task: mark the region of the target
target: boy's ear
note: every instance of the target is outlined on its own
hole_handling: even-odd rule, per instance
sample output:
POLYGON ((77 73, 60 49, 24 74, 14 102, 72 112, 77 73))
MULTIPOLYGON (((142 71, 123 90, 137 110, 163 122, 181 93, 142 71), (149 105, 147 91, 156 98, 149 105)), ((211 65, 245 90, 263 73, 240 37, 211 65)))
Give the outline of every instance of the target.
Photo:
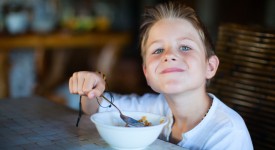
POLYGON ((215 55, 214 55, 209 58, 206 72, 206 78, 209 79, 210 79, 215 75, 219 65, 219 60, 217 56, 215 55))

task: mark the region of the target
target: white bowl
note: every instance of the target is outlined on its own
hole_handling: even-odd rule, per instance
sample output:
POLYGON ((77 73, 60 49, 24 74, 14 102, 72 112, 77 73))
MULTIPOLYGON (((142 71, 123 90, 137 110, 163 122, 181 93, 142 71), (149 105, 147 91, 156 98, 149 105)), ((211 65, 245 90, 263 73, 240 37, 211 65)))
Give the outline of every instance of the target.
POLYGON ((157 139, 161 132, 163 128, 167 123, 168 121, 166 117, 150 113, 140 112, 122 112, 126 115, 138 120, 145 116, 148 121, 152 123, 152 126, 142 127, 125 127, 125 123, 123 121, 119 116, 119 114, 116 110, 112 112, 105 112, 93 114, 90 118, 95 125, 100 135, 112 148, 124 150, 132 150, 143 149, 151 144, 157 139), (164 121, 161 123, 159 122, 164 121))

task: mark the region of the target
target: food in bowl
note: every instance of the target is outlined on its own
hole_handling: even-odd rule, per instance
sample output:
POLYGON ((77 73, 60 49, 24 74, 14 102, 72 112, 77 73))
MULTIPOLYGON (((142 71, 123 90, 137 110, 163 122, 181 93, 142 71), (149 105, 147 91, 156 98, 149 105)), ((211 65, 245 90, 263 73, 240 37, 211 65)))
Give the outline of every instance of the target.
POLYGON ((141 116, 143 117, 139 120, 138 121, 144 124, 145 128, 147 126, 152 126, 152 123, 147 120, 146 116, 141 116))
POLYGON ((95 125, 100 135, 112 148, 119 149, 131 150, 136 149, 143 149, 151 144, 157 139, 161 132, 163 128, 167 123, 168 121, 166 117, 159 115, 150 113, 140 112, 123 112, 124 114, 133 118, 137 120, 141 119, 146 120, 152 124, 150 126, 142 127, 125 127, 125 123, 120 117, 118 112, 114 111, 112 112, 107 112, 97 113, 91 116, 91 120, 95 125))

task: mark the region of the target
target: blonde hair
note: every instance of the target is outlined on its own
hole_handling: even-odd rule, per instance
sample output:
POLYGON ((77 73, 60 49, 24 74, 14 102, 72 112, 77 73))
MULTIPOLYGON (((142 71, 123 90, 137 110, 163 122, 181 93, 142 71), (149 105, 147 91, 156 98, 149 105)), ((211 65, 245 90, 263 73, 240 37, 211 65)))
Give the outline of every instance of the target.
POLYGON ((152 26, 158 21, 162 19, 166 19, 175 18, 184 19, 190 22, 197 30, 199 35, 201 39, 204 44, 206 51, 206 57, 208 58, 215 54, 214 51, 214 47, 209 36, 207 31, 195 12, 192 8, 185 5, 181 3, 177 3, 169 2, 168 3, 164 3, 156 5, 156 6, 151 8, 147 8, 144 13, 142 23, 140 27, 140 37, 141 55, 144 60, 145 51, 144 47, 147 41, 149 32, 152 26))

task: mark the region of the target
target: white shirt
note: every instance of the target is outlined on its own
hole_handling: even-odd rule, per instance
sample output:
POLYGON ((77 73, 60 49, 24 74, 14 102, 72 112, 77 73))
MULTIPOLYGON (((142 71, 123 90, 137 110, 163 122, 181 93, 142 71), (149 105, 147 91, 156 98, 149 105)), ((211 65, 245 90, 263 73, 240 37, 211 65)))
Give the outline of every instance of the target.
MULTIPOLYGON (((252 150, 253 148, 252 142, 249 133, 245 124, 241 116, 236 112, 232 109, 227 106, 222 102, 215 96, 212 94, 208 94, 213 100, 212 106, 203 120, 196 126, 191 130, 187 132, 182 134, 182 140, 176 145, 186 148, 194 150, 252 150)), ((166 141, 169 141, 169 135, 170 137, 173 121, 173 116, 171 111, 166 101, 164 96, 161 94, 158 95, 154 94, 147 94, 140 96, 134 94, 130 95, 119 95, 113 93, 114 98, 114 102, 121 110, 126 111, 140 111, 153 113, 163 115, 169 117, 169 122, 165 128, 159 138, 166 141)), ((106 108, 100 107, 98 112, 109 111, 117 111, 114 107, 110 107, 106 108)), ((101 104, 103 106, 107 106, 110 104, 103 100, 101 104)), ((108 93, 104 95, 108 98, 108 93)))

